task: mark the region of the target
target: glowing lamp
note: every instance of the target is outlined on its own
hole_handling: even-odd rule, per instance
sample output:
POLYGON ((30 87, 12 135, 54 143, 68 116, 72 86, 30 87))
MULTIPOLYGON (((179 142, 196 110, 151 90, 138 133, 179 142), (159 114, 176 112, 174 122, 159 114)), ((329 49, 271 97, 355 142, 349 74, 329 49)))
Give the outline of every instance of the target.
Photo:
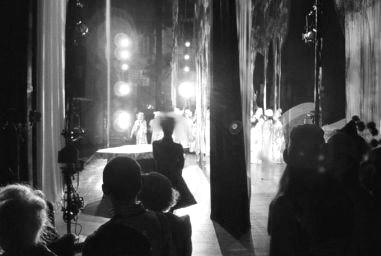
POLYGON ((131 41, 129 37, 124 33, 118 33, 115 37, 114 41, 117 47, 122 48, 127 48, 131 46, 131 41))
POLYGON ((185 47, 189 48, 191 44, 189 41, 186 41, 185 43, 185 47))
POLYGON ((121 97, 126 96, 131 93, 131 87, 129 83, 122 81, 118 81, 114 86, 114 92, 117 96, 121 97))
POLYGON ((183 68, 184 72, 189 72, 190 71, 190 67, 188 66, 186 66, 183 68))
POLYGON ((131 116, 129 113, 125 111, 119 110, 114 115, 114 127, 116 131, 122 132, 126 131, 131 125, 131 116))
POLYGON ((129 50, 123 49, 116 49, 115 52, 115 56, 118 60, 122 60, 123 61, 127 60, 131 58, 131 52, 129 50))
POLYGON ((195 88, 194 83, 189 81, 185 81, 180 84, 178 88, 179 95, 184 98, 187 99, 194 97, 195 93, 195 88))
POLYGON ((184 55, 184 59, 187 60, 191 59, 190 58, 190 56, 191 55, 188 54, 184 55))
POLYGON ((127 71, 129 69, 129 65, 127 63, 123 63, 121 66, 121 68, 123 71, 127 71))

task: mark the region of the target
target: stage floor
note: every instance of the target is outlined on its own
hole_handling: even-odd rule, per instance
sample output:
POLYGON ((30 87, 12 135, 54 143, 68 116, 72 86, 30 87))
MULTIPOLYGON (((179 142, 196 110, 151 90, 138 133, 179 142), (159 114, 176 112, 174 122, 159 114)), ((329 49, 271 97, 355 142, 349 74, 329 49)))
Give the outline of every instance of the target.
MULTIPOLYGON (((251 225, 252 223, 251 233, 239 241, 235 239, 217 224, 210 221, 210 184, 205 174, 198 166, 194 155, 187 155, 183 175, 184 179, 197 200, 198 204, 174 212, 179 215, 189 214, 191 218, 192 228, 193 256, 249 255, 264 256, 269 254, 269 239, 267 232, 268 206, 277 189, 279 179, 285 166, 276 164, 266 165, 252 165, 251 225)), ((79 215, 78 222, 82 228, 81 234, 87 236, 96 230, 101 224, 105 223, 108 219, 103 217, 97 216, 100 210, 104 210, 108 208, 107 203, 102 202, 102 172, 107 160, 93 157, 79 176, 79 182, 78 193, 85 198, 85 208, 79 215)), ((56 223, 60 234, 65 234, 66 227, 62 220, 62 211, 56 210, 56 223)))
POLYGON ((111 159, 112 158, 118 156, 127 156, 132 158, 136 160, 139 159, 146 159, 153 158, 152 149, 152 144, 141 144, 137 145, 127 145, 116 147, 106 148, 97 150, 96 153, 97 158, 111 159))

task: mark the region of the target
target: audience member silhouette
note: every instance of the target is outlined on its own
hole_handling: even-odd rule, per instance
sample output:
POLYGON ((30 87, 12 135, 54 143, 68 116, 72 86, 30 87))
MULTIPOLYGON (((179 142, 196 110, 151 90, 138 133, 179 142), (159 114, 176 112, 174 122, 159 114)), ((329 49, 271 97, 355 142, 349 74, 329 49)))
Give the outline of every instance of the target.
POLYGON ((180 144, 173 142, 172 136, 175 126, 175 119, 167 116, 168 117, 162 117, 160 124, 164 133, 164 137, 160 140, 153 142, 153 154, 155 162, 155 167, 156 171, 162 174, 168 178, 171 182, 173 186, 180 194, 180 198, 178 202, 173 209, 176 209, 189 206, 195 204, 196 201, 190 191, 182 177, 182 170, 184 166, 184 155, 183 148, 180 144))
POLYGON ((323 130, 313 125, 307 124, 296 127, 292 130, 288 147, 284 153, 284 159, 287 165, 280 182, 278 193, 270 205, 268 225, 268 231, 270 235, 270 256, 307 255, 345 255, 350 242, 351 234, 352 207, 349 200, 335 182, 327 173, 324 167, 324 148, 325 144, 323 130))
POLYGON ((16 184, 1 188, 0 193, 0 246, 4 251, 3 256, 18 256, 22 255, 35 256, 51 256, 56 255, 41 243, 41 235, 48 220, 47 215, 47 207, 46 203, 41 197, 36 194, 34 190, 27 186, 16 184))
POLYGON ((363 168, 360 168, 363 161, 368 158, 368 151, 366 142, 359 136, 355 134, 350 134, 343 132, 339 132, 330 138, 327 144, 327 159, 329 171, 343 189, 353 205, 354 213, 352 221, 353 225, 352 236, 352 241, 349 248, 349 255, 375 255, 376 243, 375 219, 376 217, 374 197, 371 193, 369 185, 366 176, 369 176, 364 172, 369 172, 371 166, 367 163, 363 163, 363 168))
POLYGON ((143 186, 139 198, 145 207, 156 212, 161 212, 165 214, 170 224, 171 232, 178 256, 190 256, 192 253, 192 246, 191 237, 192 231, 189 215, 179 217, 168 211, 176 204, 179 194, 173 187, 169 179, 160 173, 152 172, 151 173, 142 175, 143 181, 143 186))
POLYGON ((127 157, 116 157, 109 162, 105 167, 103 173, 103 182, 102 189, 104 193, 110 200, 113 207, 114 215, 110 221, 103 225, 94 233, 87 238, 84 245, 83 252, 83 256, 108 255, 148 255, 148 244, 151 245, 153 256, 169 256, 174 255, 174 249, 170 234, 169 225, 164 215, 147 210, 137 200, 137 196, 141 188, 141 169, 138 163, 134 160, 127 157), (146 236, 149 242, 146 241, 142 236, 146 236), (140 233, 138 235, 134 230, 140 233))

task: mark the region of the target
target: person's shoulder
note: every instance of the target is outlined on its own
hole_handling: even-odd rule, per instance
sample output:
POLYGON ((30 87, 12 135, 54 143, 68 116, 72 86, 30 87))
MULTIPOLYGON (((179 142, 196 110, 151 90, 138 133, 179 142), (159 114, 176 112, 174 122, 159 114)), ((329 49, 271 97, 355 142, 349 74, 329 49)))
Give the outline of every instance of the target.
POLYGON ((182 232, 191 234, 191 227, 190 216, 188 215, 182 216, 178 216, 172 213, 165 213, 166 218, 168 219, 169 224, 173 230, 181 230, 182 232))

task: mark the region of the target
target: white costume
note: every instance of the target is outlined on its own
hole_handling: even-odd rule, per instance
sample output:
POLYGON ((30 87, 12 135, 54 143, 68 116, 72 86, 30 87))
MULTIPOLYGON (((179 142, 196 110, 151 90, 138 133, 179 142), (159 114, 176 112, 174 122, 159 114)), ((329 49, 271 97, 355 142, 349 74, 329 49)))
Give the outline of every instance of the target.
POLYGON ((137 115, 137 119, 134 123, 131 133, 131 139, 135 134, 136 138, 136 144, 147 144, 147 124, 145 120, 144 119, 144 114, 142 113, 138 113, 137 115))

